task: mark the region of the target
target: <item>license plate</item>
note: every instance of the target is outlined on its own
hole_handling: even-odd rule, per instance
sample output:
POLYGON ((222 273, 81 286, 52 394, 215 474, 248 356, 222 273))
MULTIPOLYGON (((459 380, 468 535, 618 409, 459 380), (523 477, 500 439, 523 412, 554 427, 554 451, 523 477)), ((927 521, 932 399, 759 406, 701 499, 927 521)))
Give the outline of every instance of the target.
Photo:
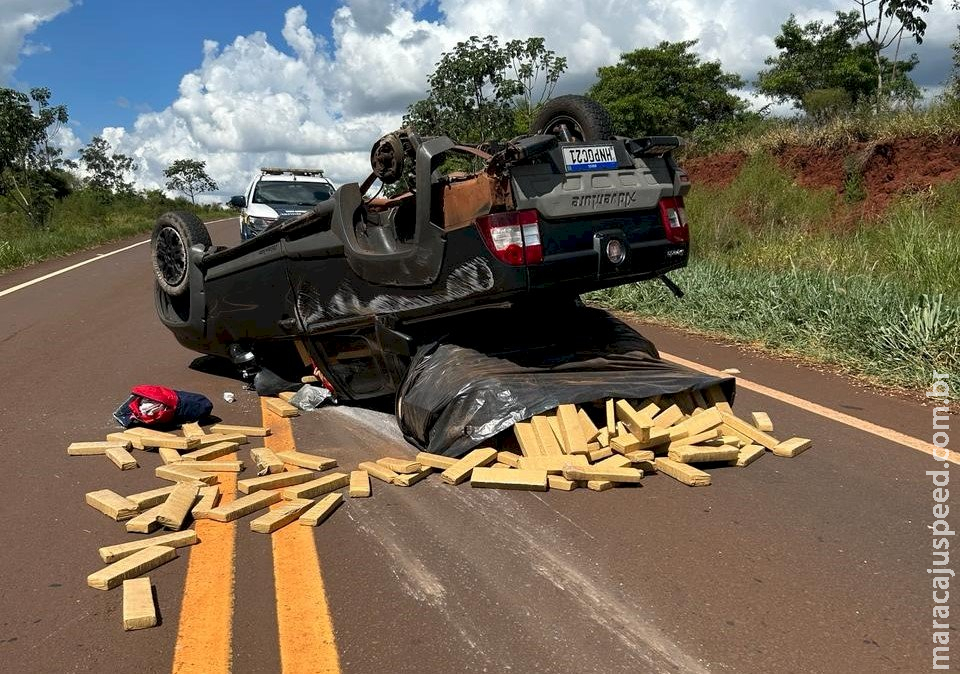
POLYGON ((613 145, 593 145, 590 146, 563 147, 562 152, 566 171, 570 172, 615 169, 618 165, 613 145))

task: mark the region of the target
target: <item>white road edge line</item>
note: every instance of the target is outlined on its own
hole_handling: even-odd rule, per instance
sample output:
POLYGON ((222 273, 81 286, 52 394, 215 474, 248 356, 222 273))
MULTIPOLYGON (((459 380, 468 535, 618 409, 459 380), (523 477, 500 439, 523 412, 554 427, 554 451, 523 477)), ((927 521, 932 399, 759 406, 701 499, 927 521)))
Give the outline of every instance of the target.
MULTIPOLYGON (((149 239, 106 253, 99 254, 92 258, 61 269, 1 291, 0 292, 0 297, 8 295, 36 284, 86 265, 143 245, 149 243, 149 239)), ((206 222, 206 224, 210 224, 236 219, 234 218, 225 218, 206 222)))
MULTIPOLYGON (((934 451, 942 453, 942 449, 932 444, 892 429, 875 424, 749 380, 736 377, 737 387, 752 391, 817 415, 934 457, 934 451)), ((732 376, 713 368, 661 351, 661 358, 714 376, 725 377, 732 376)), ((960 454, 951 450, 947 450, 947 461, 960 465, 960 454)))

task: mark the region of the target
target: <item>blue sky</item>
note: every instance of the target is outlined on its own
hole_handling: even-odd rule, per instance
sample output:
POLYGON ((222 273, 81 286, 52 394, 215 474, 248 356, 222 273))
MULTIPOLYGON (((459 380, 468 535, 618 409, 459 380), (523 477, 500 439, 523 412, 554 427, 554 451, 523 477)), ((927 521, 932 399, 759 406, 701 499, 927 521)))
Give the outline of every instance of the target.
MULTIPOLYGON (((182 75, 200 66, 204 39, 228 44, 237 36, 263 30, 271 42, 283 49, 283 41, 279 38, 287 5, 253 0, 226 1, 222 0, 133 0, 86 0, 41 26, 29 36, 30 41, 50 49, 21 59, 12 84, 19 89, 45 85, 53 91, 57 102, 67 102, 75 132, 82 137, 92 136, 106 126, 129 126, 141 112, 162 110, 174 99, 182 75)), ((316 21, 316 32, 331 39, 330 19, 339 2, 300 2, 316 21)), ((434 21, 437 17, 436 5, 431 3, 421 9, 418 14, 434 21)))
MULTIPOLYGON (((852 0, 649 0, 369 0, 261 2, 252 0, 0 0, 0 86, 48 86, 56 103, 66 103, 72 122, 56 139, 69 155, 96 135, 102 135, 114 149, 134 157, 138 167, 132 178, 142 188, 162 188, 164 168, 179 158, 196 158, 207 162, 208 171, 220 184, 219 197, 239 193, 259 165, 322 166, 336 183, 362 179, 369 169, 369 148, 379 135, 399 127, 405 107, 425 95, 428 75, 441 54, 472 35, 496 35, 501 41, 538 35, 569 62, 556 93, 580 93, 592 84, 598 67, 616 62, 622 52, 667 41, 698 40, 697 50, 703 58, 721 61, 724 69, 752 79, 775 48, 772 41, 791 12, 801 21, 832 21, 836 9, 852 9, 852 0)), ((946 79, 959 16, 949 8, 950 0, 935 0, 915 79, 921 86, 934 87, 946 79)))

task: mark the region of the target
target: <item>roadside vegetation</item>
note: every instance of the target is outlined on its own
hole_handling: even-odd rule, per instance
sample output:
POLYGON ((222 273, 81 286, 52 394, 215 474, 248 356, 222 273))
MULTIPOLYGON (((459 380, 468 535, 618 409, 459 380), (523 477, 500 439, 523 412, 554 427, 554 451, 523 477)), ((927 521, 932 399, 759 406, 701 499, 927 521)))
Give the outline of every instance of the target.
POLYGON ((135 235, 151 232, 158 214, 171 210, 189 210, 206 220, 230 217, 232 212, 224 210, 218 206, 195 206, 185 199, 169 199, 158 191, 124 197, 105 202, 89 191, 78 191, 60 200, 54 205, 44 227, 33 227, 6 199, 0 198, 0 273, 135 235))
POLYGON ((28 94, 0 87, 0 272, 151 230, 156 215, 170 209, 192 210, 208 220, 227 214, 220 206, 195 206, 195 195, 216 189, 216 183, 205 173, 205 162, 187 159, 175 161, 165 172, 168 188, 190 198, 170 199, 159 190, 137 190, 127 176, 136 167, 133 158, 113 151, 105 138, 97 136, 79 150, 77 159, 65 159, 53 140, 59 128, 68 122, 67 106, 51 104, 51 92, 44 88, 33 88, 28 94))
POLYGON ((858 143, 890 143, 902 138, 925 138, 934 141, 953 142, 960 138, 960 100, 947 96, 922 107, 895 108, 878 115, 871 110, 857 109, 836 114, 822 120, 806 116, 791 118, 764 118, 732 123, 721 123, 708 128, 700 128, 693 134, 681 158, 699 157, 722 153, 739 152, 749 155, 778 152, 789 148, 804 147, 841 151, 858 143))
POLYGON ((700 186, 687 199, 688 214, 697 236, 693 237, 693 254, 696 259, 711 259, 746 268, 778 270, 818 270, 840 275, 864 274, 876 279, 893 282, 910 291, 922 293, 945 293, 960 298, 960 276, 955 269, 960 257, 960 182, 949 183, 901 198, 877 219, 860 218, 856 207, 831 189, 802 188, 768 155, 757 155, 749 160, 727 188, 700 186))
POLYGON ((754 86, 761 93, 797 109, 794 118, 770 118, 761 111, 736 110, 687 130, 686 160, 733 152, 745 154, 735 178, 723 187, 697 184, 686 201, 693 242, 689 267, 671 274, 687 294, 679 301, 658 283, 636 284, 593 294, 591 300, 610 308, 636 313, 640 317, 834 365, 878 383, 922 391, 931 383, 934 371, 951 373, 954 387, 960 384, 960 181, 915 186, 878 213, 863 206, 869 195, 857 157, 872 156, 861 151, 917 137, 933 146, 960 142, 960 37, 953 47, 953 69, 941 97, 924 105, 909 75, 917 64, 916 56, 906 56, 908 42, 921 40, 926 27, 922 17, 931 3, 922 1, 854 4, 858 11, 837 13, 835 21, 800 24, 790 16, 776 40, 777 53, 769 57, 754 86), (822 151, 844 158, 845 183, 839 188, 803 187, 777 158, 801 148, 822 151))
POLYGON ((693 246, 690 267, 671 274, 687 294, 679 301, 658 283, 635 284, 593 294, 591 301, 665 323, 740 340, 770 349, 834 364, 848 372, 867 376, 878 383, 920 390, 929 385, 933 371, 960 373, 960 229, 960 180, 901 199, 877 219, 857 219, 856 208, 829 189, 815 190, 799 187, 768 155, 751 158, 728 188, 695 188, 687 200, 693 246))

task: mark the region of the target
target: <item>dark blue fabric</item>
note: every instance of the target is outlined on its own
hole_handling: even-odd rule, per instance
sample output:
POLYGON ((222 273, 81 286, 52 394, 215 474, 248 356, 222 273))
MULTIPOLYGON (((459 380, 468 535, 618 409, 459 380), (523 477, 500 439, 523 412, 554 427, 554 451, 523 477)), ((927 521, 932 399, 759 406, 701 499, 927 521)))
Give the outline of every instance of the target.
POLYGON ((183 391, 176 391, 178 398, 178 402, 175 413, 174 423, 179 424, 194 422, 199 420, 209 415, 213 409, 213 403, 205 396, 201 394, 183 391))

